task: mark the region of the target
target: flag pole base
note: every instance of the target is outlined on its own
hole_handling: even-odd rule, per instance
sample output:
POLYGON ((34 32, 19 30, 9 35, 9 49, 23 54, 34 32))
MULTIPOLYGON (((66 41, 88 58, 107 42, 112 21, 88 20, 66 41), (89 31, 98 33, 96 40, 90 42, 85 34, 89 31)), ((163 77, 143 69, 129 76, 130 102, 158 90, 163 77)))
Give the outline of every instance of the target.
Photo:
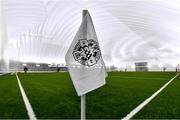
POLYGON ((85 120, 86 118, 86 110, 85 112, 86 108, 85 110, 86 102, 85 101, 86 95, 85 94, 81 96, 81 120, 85 120))

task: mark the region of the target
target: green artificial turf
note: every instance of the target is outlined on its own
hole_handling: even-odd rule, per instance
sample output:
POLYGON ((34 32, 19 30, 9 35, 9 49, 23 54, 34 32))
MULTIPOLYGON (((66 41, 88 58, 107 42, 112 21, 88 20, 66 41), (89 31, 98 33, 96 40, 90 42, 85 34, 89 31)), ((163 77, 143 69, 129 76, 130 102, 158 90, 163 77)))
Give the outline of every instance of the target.
POLYGON ((19 76, 26 93, 32 106, 37 117, 38 118, 42 119, 53 118, 79 118, 80 112, 80 108, 79 103, 80 105, 80 99, 76 94, 75 90, 69 77, 68 73, 46 73, 42 74, 38 73, 30 74, 20 74, 19 76))
POLYGON ((172 73, 155 73, 151 72, 147 73, 130 73, 126 72, 128 73, 110 73, 108 78, 107 80, 107 84, 103 88, 96 91, 90 93, 87 97, 87 103, 88 101, 87 108, 87 116, 89 116, 89 118, 112 118, 116 119, 124 117, 132 110, 151 95, 167 82, 173 75, 172 73))
POLYGON ((167 86, 158 96, 154 99, 143 109, 133 118, 143 119, 147 118, 152 119, 154 118, 159 119, 180 119, 180 80, 176 79, 173 82, 167 86))
MULTIPOLYGON (((96 90, 91 92, 86 95, 86 117, 91 119, 92 118, 106 118, 106 119, 110 118, 119 119, 126 116, 129 112, 150 96, 166 83, 170 79, 176 74, 169 72, 111 72, 108 77, 106 85, 96 90)), ((78 97, 73 86, 68 73, 29 73, 27 74, 20 74, 19 76, 26 93, 34 110, 37 117, 41 119, 66 118, 80 118, 80 97, 78 97)))
POLYGON ((0 119, 23 119, 28 118, 26 110, 22 99, 20 91, 18 85, 15 75, 2 75, 4 76, 0 76, 0 119))

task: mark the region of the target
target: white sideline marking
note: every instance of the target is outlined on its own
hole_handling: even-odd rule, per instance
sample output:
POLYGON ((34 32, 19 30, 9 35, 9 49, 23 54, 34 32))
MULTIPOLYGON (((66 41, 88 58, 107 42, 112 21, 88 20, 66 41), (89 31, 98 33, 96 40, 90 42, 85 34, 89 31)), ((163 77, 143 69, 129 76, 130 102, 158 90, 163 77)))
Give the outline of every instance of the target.
POLYGON ((10 73, 0 73, 0 76, 2 76, 10 73))
POLYGON ((148 98, 133 110, 128 114, 127 115, 126 117, 122 118, 122 120, 129 120, 130 119, 144 107, 154 98, 168 85, 180 74, 178 74, 170 80, 162 87, 150 97, 148 98))
POLYGON ((29 119, 32 120, 37 120, 37 119, 32 108, 30 103, 23 88, 20 81, 18 76, 16 72, 16 76, 18 83, 21 93, 25 106, 28 113, 29 119))
POLYGON ((157 79, 162 80, 167 79, 169 78, 152 78, 140 77, 128 77, 116 76, 109 76, 112 77, 125 78, 132 78, 145 79, 157 79))

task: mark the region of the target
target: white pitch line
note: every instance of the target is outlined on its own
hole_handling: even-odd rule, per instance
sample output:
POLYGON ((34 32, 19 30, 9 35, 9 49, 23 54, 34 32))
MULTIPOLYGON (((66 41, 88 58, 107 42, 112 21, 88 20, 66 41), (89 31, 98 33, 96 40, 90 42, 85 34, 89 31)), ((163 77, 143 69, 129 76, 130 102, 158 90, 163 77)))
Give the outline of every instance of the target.
POLYGON ((10 73, 0 73, 0 76, 2 76, 10 73))
POLYGON ((144 107, 153 99, 167 86, 180 74, 178 74, 170 80, 162 87, 150 97, 148 98, 133 110, 128 114, 127 115, 126 117, 122 118, 122 120, 129 120, 130 119, 144 107))
POLYGON ((167 79, 169 78, 152 78, 140 77, 128 77, 116 76, 109 76, 112 77, 125 78, 131 78, 144 79, 157 79, 162 80, 167 79))
POLYGON ((23 88, 20 81, 18 76, 16 72, 16 76, 18 83, 21 93, 25 106, 28 113, 29 119, 32 120, 37 120, 37 119, 32 108, 30 103, 23 88))

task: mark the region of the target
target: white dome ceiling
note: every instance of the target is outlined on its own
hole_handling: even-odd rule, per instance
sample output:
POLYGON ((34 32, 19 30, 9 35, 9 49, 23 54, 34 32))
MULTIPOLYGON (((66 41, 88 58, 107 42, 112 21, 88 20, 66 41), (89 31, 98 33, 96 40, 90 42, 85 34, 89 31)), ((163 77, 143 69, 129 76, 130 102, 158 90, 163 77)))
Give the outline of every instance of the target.
POLYGON ((93 20, 99 41, 101 47, 104 60, 107 65, 113 65, 120 66, 131 65, 135 62, 141 61, 145 61, 151 64, 178 64, 180 61, 180 0, 6 0, 4 3, 4 7, 10 45, 10 59, 26 62, 61 63, 65 63, 65 55, 68 48, 74 37, 81 22, 82 9, 88 9, 93 20))

